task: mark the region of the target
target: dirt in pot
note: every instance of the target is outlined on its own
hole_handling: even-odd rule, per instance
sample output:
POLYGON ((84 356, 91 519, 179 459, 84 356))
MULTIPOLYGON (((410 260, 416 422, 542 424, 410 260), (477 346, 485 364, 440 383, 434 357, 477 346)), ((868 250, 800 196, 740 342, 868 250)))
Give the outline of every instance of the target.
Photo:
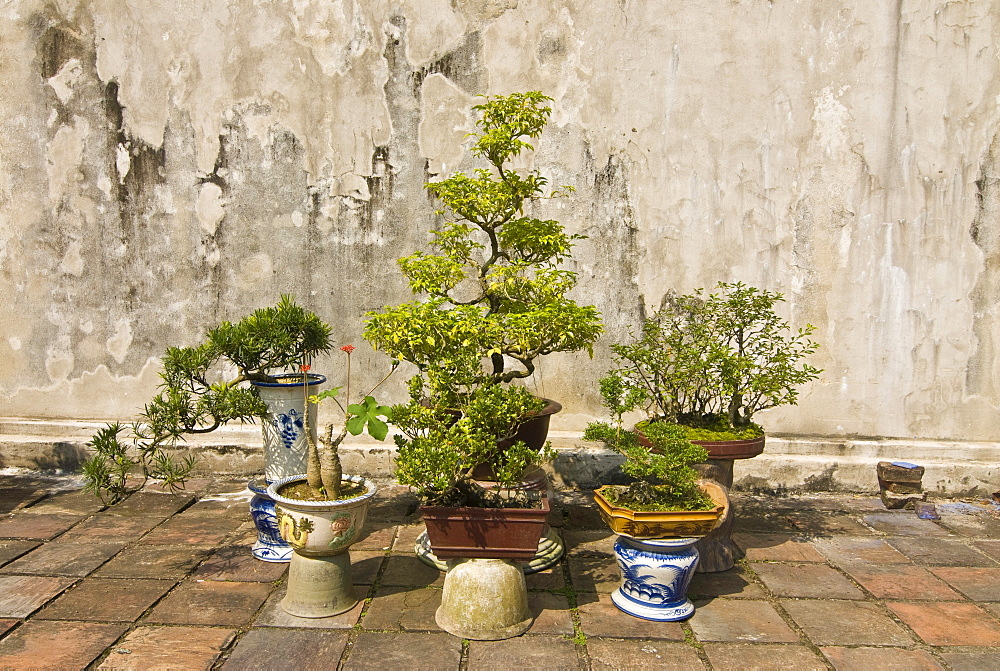
MULTIPOLYGON (((305 480, 282 486, 277 492, 282 496, 291 499, 306 501, 326 501, 330 500, 323 491, 312 488, 305 480)), ((343 479, 341 487, 341 494, 336 500, 346 500, 361 496, 368 492, 368 488, 364 485, 343 479)))

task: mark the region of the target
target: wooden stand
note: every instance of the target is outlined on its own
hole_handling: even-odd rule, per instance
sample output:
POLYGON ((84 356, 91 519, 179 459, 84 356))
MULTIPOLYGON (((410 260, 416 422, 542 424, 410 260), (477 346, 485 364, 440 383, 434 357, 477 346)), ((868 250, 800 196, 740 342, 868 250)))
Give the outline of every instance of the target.
POLYGON ((713 480, 722 487, 729 501, 726 511, 718 526, 710 533, 698 540, 695 547, 700 555, 697 572, 705 573, 722 572, 732 568, 736 560, 741 559, 745 554, 733 541, 731 537, 735 518, 732 500, 728 494, 733 482, 733 458, 728 459, 710 459, 703 463, 694 466, 705 479, 713 480))

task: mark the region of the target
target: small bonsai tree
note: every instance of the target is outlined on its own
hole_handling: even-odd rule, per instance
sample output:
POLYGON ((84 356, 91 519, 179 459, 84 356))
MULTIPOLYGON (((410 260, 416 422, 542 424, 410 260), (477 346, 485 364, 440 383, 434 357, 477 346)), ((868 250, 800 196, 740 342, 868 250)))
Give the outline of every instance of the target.
POLYGON ((621 387, 613 389, 617 382, 613 379, 602 383, 605 403, 614 416, 614 424, 603 422, 591 422, 586 428, 583 439, 603 442, 626 458, 621 467, 622 472, 638 480, 627 486, 609 487, 603 490, 611 503, 634 510, 699 510, 709 508, 713 505, 712 499, 697 486, 699 475, 692 465, 704 461, 709 456, 705 448, 692 444, 680 426, 662 422, 649 424, 644 430, 645 438, 653 447, 642 445, 636 432, 623 429, 623 414, 631 409, 631 402, 621 387))
POLYGON ((687 427, 689 439, 720 439, 716 432, 726 433, 728 438, 748 438, 764 434, 762 429, 751 421, 757 411, 797 402, 797 386, 817 378, 821 370, 799 361, 819 347, 809 337, 814 329, 810 324, 794 333, 774 311, 775 304, 783 300, 782 295, 749 287, 741 283, 719 283, 717 291, 703 298, 701 291, 666 299, 658 312, 644 321, 634 342, 611 345, 618 366, 601 379, 601 393, 607 406, 624 412, 640 409, 646 412, 649 422, 642 427, 648 433, 650 423, 674 422, 687 427))
POLYGON ((414 363, 425 375, 435 398, 454 407, 460 395, 470 393, 481 386, 507 383, 532 375, 537 357, 556 352, 589 351, 602 330, 599 314, 593 306, 580 306, 566 296, 578 280, 575 273, 558 267, 582 236, 567 234, 557 221, 538 219, 525 213, 533 202, 562 195, 558 192, 546 193, 547 180, 536 171, 516 172, 507 164, 531 146, 525 140, 539 137, 550 115, 549 98, 536 91, 488 98, 473 109, 481 114, 471 153, 490 164, 469 175, 460 172, 425 187, 445 205, 437 214, 452 217, 432 234, 432 253, 419 252, 398 261, 412 291, 427 298, 369 314, 364 337, 392 357, 414 363))
MULTIPOLYGON (((337 500, 342 496, 343 472, 338 448, 348 433, 355 436, 365 432, 377 440, 384 440, 388 433, 388 425, 381 419, 388 416, 392 408, 378 404, 371 394, 395 372, 399 362, 395 360, 389 373, 365 395, 360 403, 350 404, 351 354, 355 348, 352 344, 339 348, 346 354, 347 360, 345 383, 346 408, 338 398, 341 387, 336 387, 308 397, 307 402, 317 404, 326 399, 332 399, 340 409, 343 418, 338 433, 334 437, 335 423, 327 423, 322 433, 314 440, 308 424, 308 412, 306 416, 305 433, 308 445, 307 456, 307 483, 309 490, 304 493, 312 499, 337 500)), ((304 382, 309 367, 302 366, 304 382)))
POLYGON ((129 429, 117 422, 106 425, 88 443, 94 450, 94 455, 83 464, 84 486, 108 504, 118 503, 150 478, 162 480, 171 489, 181 489, 196 463, 192 455, 179 460, 166 452, 187 435, 208 433, 231 421, 252 422, 267 411, 254 388, 242 384, 249 381, 275 382, 275 374, 283 370, 293 371, 316 355, 329 349, 331 328, 315 315, 298 306, 290 296, 284 295, 276 306, 257 310, 237 323, 224 322, 209 332, 205 342, 193 347, 170 347, 163 358, 160 389, 129 429), (128 476, 138 467, 142 480, 136 488, 128 488, 128 476), (235 367, 235 375, 223 375, 226 367, 235 367))
POLYGON ((554 456, 548 443, 540 452, 529 447, 523 441, 513 440, 513 436, 525 416, 540 409, 545 403, 522 387, 495 385, 478 387, 458 399, 458 407, 448 409, 424 401, 426 391, 417 375, 410 380, 411 402, 392 408, 392 421, 401 433, 394 436, 398 449, 395 465, 397 481, 413 487, 424 505, 465 507, 525 507, 529 505, 527 493, 521 487, 521 477, 527 470, 538 466, 554 456), (487 489, 473 477, 473 471, 482 464, 490 465, 497 488, 487 489))

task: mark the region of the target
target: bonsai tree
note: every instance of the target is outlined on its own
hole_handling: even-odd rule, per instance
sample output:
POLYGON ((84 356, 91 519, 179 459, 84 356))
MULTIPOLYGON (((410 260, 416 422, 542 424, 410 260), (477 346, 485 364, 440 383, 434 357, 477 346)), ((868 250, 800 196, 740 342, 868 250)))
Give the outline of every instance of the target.
MULTIPOLYGON (((314 500, 338 500, 342 497, 343 472, 338 448, 348 433, 355 436, 365 432, 377 440, 384 440, 388 433, 388 426, 382 418, 387 417, 392 408, 378 404, 372 394, 395 370, 399 362, 395 360, 389 373, 365 395, 360 403, 350 404, 351 354, 355 348, 352 344, 339 348, 346 354, 347 360, 345 384, 346 408, 337 397, 342 387, 336 387, 308 397, 308 403, 318 404, 326 399, 332 399, 340 409, 343 418, 338 433, 334 437, 335 423, 328 423, 318 438, 314 439, 308 425, 309 413, 305 414, 306 420, 305 435, 308 443, 307 456, 307 489, 302 495, 314 500)), ((302 374, 305 380, 309 366, 303 365, 302 374)))
POLYGON ((463 507, 528 507, 527 493, 519 487, 524 472, 549 460, 553 455, 549 443, 539 452, 512 437, 525 416, 540 409, 545 403, 520 386, 484 385, 459 398, 457 408, 445 408, 423 401, 425 391, 419 375, 410 381, 411 403, 392 407, 392 423, 401 431, 394 438, 398 448, 395 466, 397 481, 414 488, 423 505, 463 507), (497 488, 485 489, 473 476, 473 469, 485 463, 491 467, 497 488))
POLYGON ((647 434, 653 423, 670 422, 684 426, 687 438, 699 440, 725 440, 750 438, 763 435, 763 430, 751 420, 757 411, 797 402, 797 386, 816 378, 821 371, 800 361, 819 346, 809 338, 814 329, 810 324, 794 333, 773 309, 784 296, 737 283, 718 283, 717 292, 704 297, 701 291, 666 299, 658 312, 644 321, 632 343, 611 345, 618 366, 599 381, 605 405, 618 414, 638 409, 648 416, 641 430, 647 434))
POLYGON ((274 382, 276 373, 303 365, 316 355, 329 349, 331 328, 315 315, 298 306, 290 296, 284 295, 276 306, 257 310, 236 323, 224 322, 210 331, 203 343, 192 347, 170 347, 163 358, 160 389, 128 429, 118 422, 105 425, 88 443, 94 450, 94 455, 83 464, 84 486, 108 504, 117 503, 151 478, 158 479, 172 489, 182 488, 195 465, 194 456, 178 459, 167 453, 188 435, 208 433, 231 421, 252 422, 267 411, 254 388, 243 384, 249 381, 274 382), (134 488, 128 488, 128 476, 137 467, 143 480, 134 488), (235 375, 224 375, 222 370, 233 367, 235 375))
POLYGON ((491 97, 472 108, 480 114, 471 152, 489 165, 469 175, 459 172, 441 181, 424 185, 444 205, 437 215, 449 217, 440 228, 432 231, 432 252, 417 252, 398 261, 412 291, 424 297, 368 316, 365 339, 394 358, 412 362, 424 374, 435 401, 456 407, 459 395, 473 393, 477 388, 523 379, 534 373, 536 357, 556 352, 589 351, 602 330, 599 314, 593 306, 580 306, 566 296, 577 282, 576 273, 558 267, 582 236, 567 234, 559 222, 530 217, 530 205, 538 200, 560 196, 560 192, 546 192, 547 180, 534 170, 517 172, 508 163, 531 146, 526 140, 539 137, 552 110, 545 104, 551 100, 538 91, 491 97))

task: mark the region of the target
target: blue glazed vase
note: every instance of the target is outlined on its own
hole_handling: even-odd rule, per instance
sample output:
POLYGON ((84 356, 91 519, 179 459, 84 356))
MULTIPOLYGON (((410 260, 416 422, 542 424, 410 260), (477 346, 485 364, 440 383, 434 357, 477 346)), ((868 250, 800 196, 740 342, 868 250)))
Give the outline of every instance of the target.
POLYGON ((250 514, 257 530, 257 539, 252 548, 252 555, 259 560, 270 562, 289 562, 293 551, 292 547, 281 538, 276 517, 275 502, 268 492, 266 483, 261 480, 253 480, 248 483, 248 488, 254 495, 250 501, 250 514))
POLYGON ((622 577, 622 584, 611 596, 613 602, 620 610, 639 618, 657 621, 677 621, 691 617, 695 607, 687 597, 687 591, 698 562, 698 553, 694 546, 699 538, 673 538, 640 540, 619 535, 614 550, 622 577))

